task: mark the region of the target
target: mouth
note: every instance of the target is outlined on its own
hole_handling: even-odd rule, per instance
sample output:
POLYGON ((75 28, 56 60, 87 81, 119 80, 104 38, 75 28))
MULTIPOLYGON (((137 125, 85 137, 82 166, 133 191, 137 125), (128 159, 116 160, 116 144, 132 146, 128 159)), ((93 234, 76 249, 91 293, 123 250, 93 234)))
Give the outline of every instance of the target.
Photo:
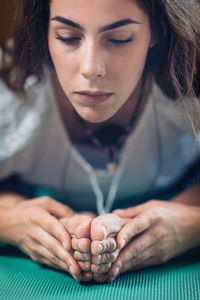
POLYGON ((77 94, 81 100, 89 104, 99 104, 104 102, 108 100, 113 94, 113 93, 102 91, 79 91, 74 93, 77 94))

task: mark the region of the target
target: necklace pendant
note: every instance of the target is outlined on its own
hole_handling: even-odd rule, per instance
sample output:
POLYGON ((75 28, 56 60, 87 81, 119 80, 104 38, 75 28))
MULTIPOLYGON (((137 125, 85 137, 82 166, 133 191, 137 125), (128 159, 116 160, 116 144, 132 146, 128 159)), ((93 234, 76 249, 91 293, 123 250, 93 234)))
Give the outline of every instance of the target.
POLYGON ((115 162, 109 162, 109 164, 108 162, 106 166, 107 168, 107 169, 111 175, 112 174, 115 172, 117 165, 115 162))

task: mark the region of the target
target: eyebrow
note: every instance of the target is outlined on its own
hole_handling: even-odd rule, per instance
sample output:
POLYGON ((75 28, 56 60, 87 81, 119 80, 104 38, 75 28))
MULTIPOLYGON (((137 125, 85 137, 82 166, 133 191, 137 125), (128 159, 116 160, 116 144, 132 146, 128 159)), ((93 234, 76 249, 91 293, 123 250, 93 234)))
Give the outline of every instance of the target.
MULTIPOLYGON (((100 27, 100 28, 99 32, 103 32, 115 29, 115 28, 119 28, 119 27, 131 24, 141 24, 141 23, 135 20, 129 19, 124 19, 120 20, 111 24, 105 25, 107 26, 100 27)), ((61 16, 57 16, 50 19, 53 21, 57 21, 69 26, 73 27, 82 31, 86 31, 85 30, 82 26, 75 22, 69 19, 65 18, 61 16)))

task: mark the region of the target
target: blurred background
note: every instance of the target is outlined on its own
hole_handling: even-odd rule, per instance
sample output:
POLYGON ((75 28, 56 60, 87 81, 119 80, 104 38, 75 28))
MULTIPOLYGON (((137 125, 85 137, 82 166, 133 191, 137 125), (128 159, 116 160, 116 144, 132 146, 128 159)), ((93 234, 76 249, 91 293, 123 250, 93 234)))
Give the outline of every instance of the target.
POLYGON ((16 4, 18 0, 0 0, 0 44, 4 43, 12 34, 13 25, 13 21, 15 13, 16 4))

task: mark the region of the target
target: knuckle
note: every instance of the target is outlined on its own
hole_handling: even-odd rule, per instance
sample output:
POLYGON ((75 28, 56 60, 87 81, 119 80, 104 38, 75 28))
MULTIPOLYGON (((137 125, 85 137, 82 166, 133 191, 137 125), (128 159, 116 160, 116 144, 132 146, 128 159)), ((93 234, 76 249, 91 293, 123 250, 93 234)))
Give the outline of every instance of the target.
POLYGON ((89 262, 78 262, 79 265, 83 271, 90 271, 91 267, 91 263, 89 262))
POLYGON ((94 264, 92 264, 91 267, 91 271, 95 273, 99 270, 99 266, 94 264))
POLYGON ((98 274, 103 273, 104 273, 108 272, 109 268, 110 270, 111 264, 109 263, 101 265, 98 266, 92 265, 92 271, 96 273, 100 273, 98 274))
POLYGON ((91 260, 92 264, 98 265, 100 262, 100 258, 97 256, 92 256, 92 259, 91 260))
POLYGON ((51 255, 49 258, 49 259, 51 262, 52 263, 56 265, 57 263, 58 265, 58 259, 55 255, 51 255))
POLYGON ((108 251, 112 251, 115 250, 116 246, 117 246, 115 240, 113 239, 109 239, 107 243, 107 249, 108 251))
POLYGON ((163 209, 159 206, 154 206, 150 208, 150 210, 151 218, 152 222, 159 222, 162 218, 162 214, 161 209, 163 209))
POLYGON ((26 213, 26 221, 29 223, 35 223, 38 219, 40 213, 40 209, 37 207, 32 207, 32 209, 27 211, 29 212, 26 213))
POLYGON ((117 257, 117 253, 115 252, 111 252, 113 253, 110 253, 109 257, 109 261, 112 262, 114 262, 115 261, 117 257))
POLYGON ((140 256, 137 257, 137 256, 133 258, 131 263, 132 267, 137 265, 141 263, 142 260, 140 256))
POLYGON ((51 204, 53 200, 51 197, 47 196, 42 196, 40 199, 40 201, 43 206, 47 206, 51 204))
POLYGON ((134 252, 133 250, 134 253, 132 254, 136 255, 142 251, 145 247, 146 246, 142 243, 139 244, 134 247, 134 252))
POLYGON ((48 203, 52 202, 52 198, 48 196, 44 196, 42 197, 43 199, 42 198, 43 202, 48 204, 48 203))
POLYGON ((153 236, 154 240, 158 240, 163 238, 165 236, 165 232, 164 228, 157 228, 154 232, 153 236))
POLYGON ((34 262, 39 262, 39 260, 37 256, 33 254, 31 254, 30 257, 34 262))
POLYGON ((104 265, 103 266, 101 270, 104 274, 105 273, 108 272, 111 266, 111 263, 108 263, 104 265))
POLYGON ((56 243, 54 243, 54 244, 50 246, 50 249, 53 254, 57 255, 59 252, 60 248, 58 244, 56 243))
POLYGON ((137 234, 141 232, 142 230, 143 232, 144 223, 143 218, 140 216, 139 216, 135 218, 136 223, 135 226, 135 233, 137 234))
POLYGON ((33 243, 33 245, 31 245, 31 251, 33 256, 38 257, 36 256, 40 255, 38 251, 38 247, 33 243))
POLYGON ((120 260, 122 259, 119 259, 116 264, 115 267, 119 267, 117 268, 122 269, 123 265, 122 261, 120 260))
POLYGON ((102 255, 101 263, 102 261, 102 263, 110 261, 112 254, 113 253, 106 253, 102 255))

